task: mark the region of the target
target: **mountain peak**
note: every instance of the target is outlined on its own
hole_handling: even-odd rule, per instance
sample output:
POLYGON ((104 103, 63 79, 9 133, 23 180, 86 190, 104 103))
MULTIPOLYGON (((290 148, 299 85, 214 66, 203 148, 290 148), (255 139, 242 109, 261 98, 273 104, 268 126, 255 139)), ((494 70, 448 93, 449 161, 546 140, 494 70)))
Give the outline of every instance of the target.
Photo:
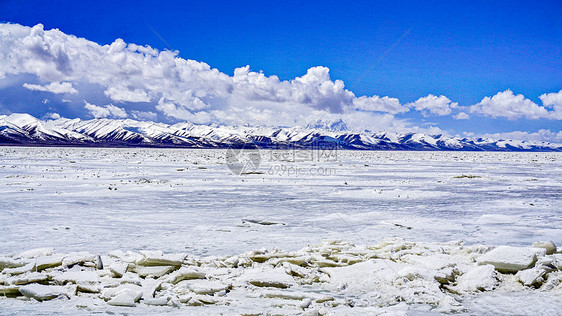
POLYGON ((14 113, 4 117, 4 120, 10 123, 21 127, 33 124, 38 124, 36 123, 41 122, 36 118, 28 114, 22 113, 14 113))

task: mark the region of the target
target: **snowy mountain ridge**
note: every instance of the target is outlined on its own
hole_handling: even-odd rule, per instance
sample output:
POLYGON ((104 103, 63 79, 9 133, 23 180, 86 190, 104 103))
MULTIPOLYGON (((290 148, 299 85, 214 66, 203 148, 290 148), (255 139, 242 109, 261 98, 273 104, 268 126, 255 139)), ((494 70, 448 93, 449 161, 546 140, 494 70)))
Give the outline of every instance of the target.
POLYGON ((543 142, 533 142, 513 140, 496 140, 488 138, 456 137, 418 133, 372 132, 353 132, 348 130, 343 121, 333 123, 325 122, 307 128, 295 127, 274 128, 270 127, 222 126, 197 125, 185 122, 171 125, 147 121, 138 121, 130 119, 94 119, 90 120, 72 119, 40 120, 28 114, 0 115, 0 145, 40 145, 125 147, 129 146, 158 147, 213 148, 241 147, 262 148, 310 148, 316 146, 333 146, 343 149, 372 150, 463 150, 486 151, 562 151, 562 144, 543 142))

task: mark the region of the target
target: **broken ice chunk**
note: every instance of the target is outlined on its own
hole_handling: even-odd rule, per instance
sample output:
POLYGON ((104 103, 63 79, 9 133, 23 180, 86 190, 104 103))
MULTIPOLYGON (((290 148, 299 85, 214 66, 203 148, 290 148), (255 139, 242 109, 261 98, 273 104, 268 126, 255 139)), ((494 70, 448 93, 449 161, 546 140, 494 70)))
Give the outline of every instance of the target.
POLYGON ((287 225, 284 223, 280 222, 276 222, 264 220, 248 219, 244 219, 243 218, 242 223, 249 223, 253 224, 269 226, 272 225, 287 225))
POLYGON ((231 287, 228 285, 226 285, 218 281, 202 280, 191 280, 185 285, 189 290, 197 294, 206 295, 211 295, 215 293, 229 289, 231 287))
POLYGON ((22 260, 16 260, 12 258, 8 257, 0 257, 0 270, 4 269, 5 268, 15 268, 23 266, 27 264, 27 262, 22 260))
POLYGON ((135 297, 127 293, 122 293, 115 296, 108 301, 109 306, 110 305, 117 306, 130 307, 134 307, 136 306, 135 301, 135 297))
POLYGON ((12 296, 16 296, 21 295, 19 291, 19 290, 18 286, 10 285, 8 286, 0 286, 0 295, 4 296, 8 296, 8 297, 12 296))
MULTIPOLYGON (((123 284, 115 288, 108 288, 104 289, 101 295, 101 299, 110 300, 115 297, 121 295, 120 299, 115 301, 114 303, 118 303, 121 299, 125 300, 125 296, 132 298, 133 303, 138 301, 143 295, 142 288, 139 286, 131 284, 123 284)), ((128 305, 118 305, 121 306, 130 306, 128 305)))
POLYGON ((512 273, 529 268, 534 264, 537 259, 537 256, 545 256, 546 249, 538 248, 522 247, 500 246, 481 256, 477 259, 478 265, 483 265, 490 264, 494 266, 497 271, 504 273, 512 273))
POLYGON ((120 283, 124 284, 127 283, 131 284, 140 285, 141 284, 140 277, 136 274, 132 272, 127 272, 119 279, 120 283))
POLYGON ((5 268, 5 269, 1 271, 6 274, 12 275, 16 275, 25 273, 34 270, 35 266, 35 262, 31 262, 23 266, 15 268, 5 268))
POLYGON ((95 263, 96 269, 101 270, 102 270, 104 266, 103 263, 102 259, 100 255, 97 255, 96 258, 95 263))
POLYGON ((206 274, 198 269, 191 267, 183 267, 177 271, 173 274, 172 275, 172 283, 175 284, 179 283, 180 281, 194 279, 204 279, 206 274))
POLYGON ((19 288, 19 290, 24 296, 35 299, 39 301, 51 300, 52 299, 63 296, 64 297, 69 297, 72 291, 70 288, 61 286, 50 286, 38 284, 28 284, 30 285, 25 285, 19 288))
POLYGON ((466 273, 463 274, 457 278, 457 285, 453 288, 457 291, 464 292, 489 291, 494 289, 498 283, 497 276, 494 265, 481 265, 473 268, 466 273))
POLYGON ((534 243, 533 243, 532 247, 535 248, 542 248, 546 250, 546 255, 550 255, 556 252, 557 248, 555 244, 551 241, 538 241, 534 243))
POLYGON ((69 283, 95 283, 99 282, 99 276, 96 272, 92 271, 68 271, 54 276, 53 279, 56 282, 63 285, 69 283))
POLYGON ((132 271, 138 274, 139 276, 144 277, 149 277, 147 276, 155 277, 157 278, 167 274, 177 269, 179 267, 175 266, 166 266, 162 265, 154 266, 147 266, 137 265, 132 268, 132 271))
POLYGON ((45 282, 49 279, 47 275, 35 272, 25 274, 14 277, 7 280, 10 283, 16 285, 23 285, 31 283, 38 283, 45 282))
POLYGON ((147 305, 158 306, 163 306, 167 305, 169 300, 168 297, 159 297, 157 298, 145 298, 142 302, 147 305))
POLYGON ((526 286, 538 285, 542 284, 544 280, 543 277, 545 275, 546 271, 542 269, 537 268, 534 268, 530 269, 524 270, 517 272, 516 276, 519 281, 526 286))
POLYGON ((46 257, 42 257, 37 260, 36 263, 36 269, 37 271, 41 271, 50 268, 60 266, 64 257, 64 255, 58 255, 54 254, 56 255, 51 255, 46 257))
POLYGON ((286 273, 284 268, 279 268, 263 267, 260 269, 253 269, 248 271, 242 276, 241 280, 249 283, 255 286, 260 287, 268 287, 285 288, 289 288, 294 282, 293 278, 286 273))
POLYGON ((136 261, 136 265, 151 266, 181 266, 182 262, 188 256, 185 254, 163 254, 162 251, 141 251, 141 254, 143 257, 136 261))
POLYGON ((32 259, 51 255, 55 252, 54 248, 48 247, 44 247, 46 248, 38 248, 32 249, 19 253, 18 257, 23 258, 32 259))
POLYGON ((86 262, 91 262, 93 263, 96 259, 96 257, 88 252, 72 252, 74 253, 67 254, 62 261, 62 265, 65 267, 71 267, 77 264, 82 264, 86 262))
POLYGON ((119 278, 121 277, 127 272, 128 268, 128 264, 126 263, 119 262, 115 262, 109 267, 110 271, 114 274, 115 277, 119 278))

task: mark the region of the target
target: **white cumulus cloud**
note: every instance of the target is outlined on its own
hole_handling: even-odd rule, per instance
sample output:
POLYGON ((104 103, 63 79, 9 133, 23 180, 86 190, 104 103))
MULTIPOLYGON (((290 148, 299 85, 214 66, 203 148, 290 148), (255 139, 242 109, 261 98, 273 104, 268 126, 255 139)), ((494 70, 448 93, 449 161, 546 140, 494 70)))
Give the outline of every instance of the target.
POLYGON ((485 97, 478 103, 470 107, 470 112, 475 113, 480 113, 493 118, 503 117, 512 120, 521 118, 534 119, 538 119, 545 118, 550 119, 554 118, 553 113, 549 112, 546 108, 538 105, 532 101, 526 98, 521 94, 516 95, 509 89, 490 97, 485 97))
POLYGON ((420 112, 425 116, 443 116, 450 115, 454 109, 458 107, 458 103, 452 101, 448 98, 442 95, 438 97, 431 94, 421 98, 411 103, 405 105, 411 107, 420 112))
POLYGON ((131 110, 131 115, 134 119, 138 120, 155 121, 157 120, 157 114, 153 112, 149 111, 137 111, 133 110, 132 112, 131 110))
POLYGON ((553 109, 552 114, 553 118, 558 120, 562 119, 562 90, 558 91, 560 92, 554 93, 543 94, 538 98, 540 98, 542 102, 545 107, 548 107, 553 109))
POLYGON ((125 118, 128 116, 126 112, 123 108, 120 108, 111 104, 104 106, 99 106, 85 102, 84 108, 95 118, 103 118, 107 117, 120 118, 125 118))
POLYGON ((461 112, 453 116, 454 119, 459 120, 465 120, 470 118, 470 114, 469 116, 468 114, 464 112, 461 112))
POLYGON ((47 113, 45 116, 45 118, 50 119, 57 120, 55 119, 59 119, 62 117, 57 113, 47 113))
POLYGON ((75 94, 79 92, 74 88, 70 82, 52 82, 46 85, 41 85, 25 83, 23 85, 24 88, 34 91, 39 91, 50 92, 56 94, 65 94, 63 93, 71 94, 75 94))
POLYGON ((353 100, 353 104, 357 110, 370 111, 384 112, 392 114, 404 113, 409 111, 409 108, 400 104, 399 100, 396 98, 374 96, 369 97, 365 96, 361 96, 353 100))
POLYGON ((113 86, 105 90, 104 94, 109 97, 113 100, 119 102, 149 102, 150 98, 146 92, 146 91, 140 89, 130 90, 124 87, 113 86))

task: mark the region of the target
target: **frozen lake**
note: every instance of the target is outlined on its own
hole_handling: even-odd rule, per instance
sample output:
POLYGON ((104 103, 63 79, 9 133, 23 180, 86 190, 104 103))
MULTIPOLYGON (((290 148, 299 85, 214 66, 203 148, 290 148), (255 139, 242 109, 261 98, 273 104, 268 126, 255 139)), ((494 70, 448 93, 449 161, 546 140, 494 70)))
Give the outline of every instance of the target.
POLYGON ((562 245, 562 153, 407 152, 337 151, 326 157, 308 156, 309 152, 260 150, 259 167, 250 174, 236 175, 227 167, 226 150, 114 148, 42 148, 0 147, 0 254, 12 254, 37 247, 54 247, 59 254, 80 251, 103 254, 119 249, 125 251, 161 250, 166 253, 184 252, 194 256, 228 256, 262 248, 292 251, 330 239, 340 239, 358 245, 373 245, 388 237, 398 237, 407 241, 425 243, 444 243, 461 240, 468 244, 530 246, 534 241, 549 240, 562 245))
POLYGON ((543 239, 562 243, 562 219, 560 206, 562 201, 562 153, 398 152, 338 151, 335 161, 314 158, 310 161, 290 162, 291 158, 272 157, 271 152, 262 150, 259 169, 263 174, 235 175, 225 166, 225 150, 54 148, 25 148, 1 147, 0 152, 0 179, 2 211, 0 215, 0 254, 49 245, 61 251, 88 250, 95 252, 105 252, 116 249, 140 250, 159 249, 169 252, 186 250, 201 255, 233 254, 258 248, 280 246, 287 249, 297 249, 324 239, 344 239, 360 244, 374 243, 385 237, 401 237, 407 240, 438 241, 464 240, 469 243, 524 245, 543 239), (254 225, 244 220, 265 220, 286 225, 254 225))

